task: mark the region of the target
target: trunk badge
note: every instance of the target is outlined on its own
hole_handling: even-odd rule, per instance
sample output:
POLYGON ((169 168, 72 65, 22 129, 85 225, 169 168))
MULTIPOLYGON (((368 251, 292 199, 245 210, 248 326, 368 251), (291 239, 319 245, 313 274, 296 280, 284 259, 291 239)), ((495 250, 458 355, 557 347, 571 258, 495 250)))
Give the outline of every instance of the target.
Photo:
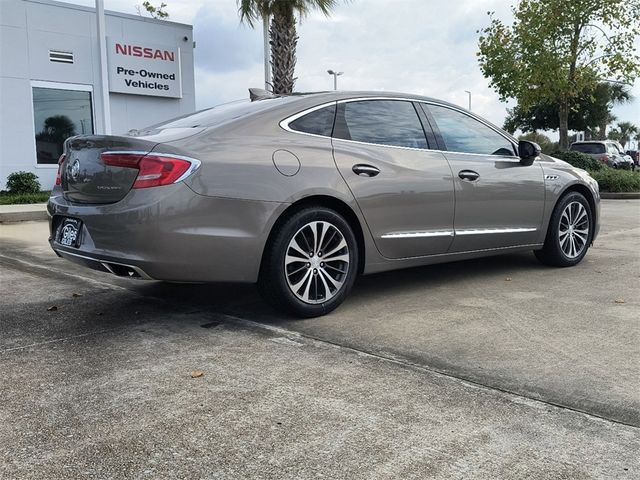
POLYGON ((78 159, 76 159, 71 166, 70 170, 70 174, 73 180, 77 180, 80 170, 80 163, 78 159))

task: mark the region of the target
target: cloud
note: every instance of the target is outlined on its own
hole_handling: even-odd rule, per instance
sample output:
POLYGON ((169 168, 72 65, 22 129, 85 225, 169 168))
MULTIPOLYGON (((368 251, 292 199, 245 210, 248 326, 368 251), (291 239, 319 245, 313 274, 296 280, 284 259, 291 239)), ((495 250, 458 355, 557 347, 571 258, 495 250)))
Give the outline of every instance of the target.
MULTIPOLYGON (((351 90, 371 89, 421 94, 467 106, 467 90, 472 91, 472 110, 501 126, 508 106, 501 102, 481 73, 477 61, 477 30, 488 24, 487 11, 495 11, 498 17, 508 22, 511 18, 510 3, 504 0, 355 0, 339 4, 329 19, 317 11, 304 19, 298 30, 299 36, 296 90, 301 92, 333 89, 333 79, 325 71, 330 68, 345 71, 338 81, 340 89, 351 90)), ((193 24, 197 46, 195 54, 196 70, 196 100, 198 108, 246 97, 248 88, 263 86, 261 24, 254 30, 239 24, 236 0, 169 0, 167 9, 171 20, 193 24)), ((640 123, 640 82, 633 87, 634 102, 613 109, 619 119, 640 123)), ((135 0, 105 0, 107 9, 135 13, 135 0)), ((76 0, 91 7, 95 0, 76 0)), ((635 43, 640 50, 640 38, 635 43)))
POLYGON ((201 72, 217 75, 221 73, 243 70, 250 70, 257 64, 262 64, 263 58, 263 44, 261 36, 247 26, 241 24, 236 14, 230 19, 207 7, 201 7, 194 21, 194 36, 197 46, 194 53, 194 61, 201 72))

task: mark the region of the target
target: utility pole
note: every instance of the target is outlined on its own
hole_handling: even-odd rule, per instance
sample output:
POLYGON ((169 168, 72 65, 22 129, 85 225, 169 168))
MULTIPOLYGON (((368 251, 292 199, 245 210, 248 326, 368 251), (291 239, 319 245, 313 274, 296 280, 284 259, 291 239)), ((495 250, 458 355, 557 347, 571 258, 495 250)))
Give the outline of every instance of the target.
POLYGON ((468 95, 468 110, 471 111, 471 92, 466 90, 465 91, 468 95))

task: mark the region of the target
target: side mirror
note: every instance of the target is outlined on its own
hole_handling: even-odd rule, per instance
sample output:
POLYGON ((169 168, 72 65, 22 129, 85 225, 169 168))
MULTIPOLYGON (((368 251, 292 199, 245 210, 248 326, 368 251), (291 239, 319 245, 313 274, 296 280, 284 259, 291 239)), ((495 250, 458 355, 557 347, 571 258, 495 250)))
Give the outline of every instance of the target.
POLYGON ((518 153, 520 158, 523 165, 531 165, 534 161, 541 153, 541 149, 539 145, 533 142, 525 140, 520 140, 518 146, 518 153))

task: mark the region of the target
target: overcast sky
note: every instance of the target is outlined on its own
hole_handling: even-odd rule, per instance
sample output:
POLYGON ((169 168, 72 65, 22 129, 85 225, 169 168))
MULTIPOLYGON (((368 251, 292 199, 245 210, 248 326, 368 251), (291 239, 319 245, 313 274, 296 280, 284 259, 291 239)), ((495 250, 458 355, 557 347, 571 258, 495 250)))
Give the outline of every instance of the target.
MULTIPOLYGON (((304 19, 298 30, 299 35, 296 91, 312 91, 333 89, 333 79, 325 70, 330 69, 345 71, 338 81, 339 90, 388 90, 427 95, 467 106, 467 90, 472 91, 472 109, 498 125, 502 125, 507 107, 488 86, 488 82, 481 74, 476 58, 478 30, 488 24, 487 10, 495 11, 497 16, 510 21, 510 0, 353 0, 338 6, 330 19, 317 12, 304 19)), ((255 31, 239 22, 236 0, 165 0, 171 21, 193 24, 196 43, 195 60, 196 103, 199 109, 223 102, 248 97, 247 88, 264 86, 262 32, 260 24, 255 31)), ((640 82, 636 82, 632 92, 636 98, 633 103, 614 109, 618 118, 640 124, 640 82)), ((143 2, 134 0, 105 0, 105 9, 136 13, 135 5, 143 2)), ((94 5, 94 0, 77 0, 71 3, 94 5)), ((157 6, 161 0, 151 1, 157 6)), ((640 39, 635 43, 640 50, 640 39)))

